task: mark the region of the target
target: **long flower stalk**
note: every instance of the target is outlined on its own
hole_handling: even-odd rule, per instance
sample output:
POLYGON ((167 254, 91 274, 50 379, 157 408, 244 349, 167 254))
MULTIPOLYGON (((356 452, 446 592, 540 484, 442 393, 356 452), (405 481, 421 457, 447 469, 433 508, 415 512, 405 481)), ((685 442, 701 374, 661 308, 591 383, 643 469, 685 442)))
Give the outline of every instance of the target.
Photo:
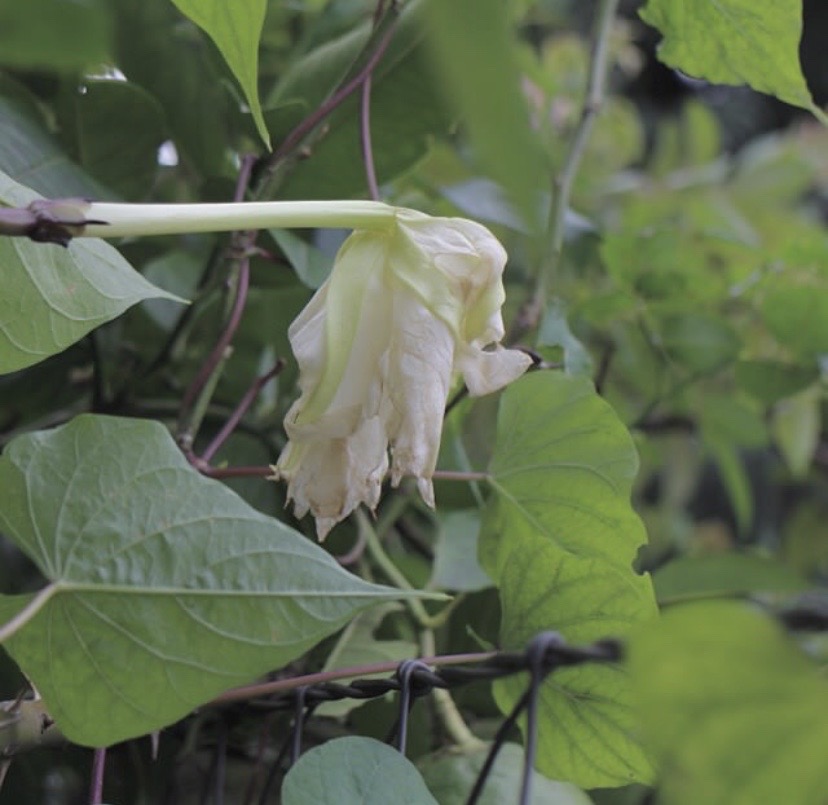
POLYGON ((80 199, 39 199, 25 207, 0 209, 0 235, 29 237, 35 240, 66 244, 74 237, 114 238, 280 228, 311 228, 382 229, 392 222, 399 209, 381 202, 362 200, 282 201, 187 204, 135 204, 87 201, 80 199))
POLYGON ((372 201, 279 201, 203 204, 128 204, 101 202, 91 202, 83 212, 87 222, 82 235, 102 238, 277 228, 326 228, 366 229, 382 227, 394 218, 395 208, 384 203, 372 201))

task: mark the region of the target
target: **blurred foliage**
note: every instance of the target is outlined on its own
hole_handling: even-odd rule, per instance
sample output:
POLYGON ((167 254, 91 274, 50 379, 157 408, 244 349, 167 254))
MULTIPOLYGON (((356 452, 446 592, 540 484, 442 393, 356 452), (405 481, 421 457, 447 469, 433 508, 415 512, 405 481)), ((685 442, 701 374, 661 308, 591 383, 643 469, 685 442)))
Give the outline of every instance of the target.
MULTIPOLYGON (((458 398, 446 417, 439 469, 491 473, 496 483, 437 481, 438 515, 402 491, 386 494, 378 514, 385 551, 412 585, 459 594, 451 611, 426 630, 407 607, 388 606, 365 614, 275 675, 298 674, 427 652, 455 653, 522 644, 539 629, 558 629, 576 641, 632 633, 630 669, 567 670, 560 687, 544 689, 540 772, 577 781, 597 804, 781 802, 806 805, 828 799, 821 749, 826 645, 820 634, 784 633, 772 620, 791 606, 824 613, 828 562, 828 434, 825 377, 828 348, 828 133, 814 117, 828 94, 825 4, 721 0, 689 22, 682 1, 621 2, 608 39, 608 92, 585 147, 564 215, 561 258, 549 261, 549 206, 583 121, 596 12, 606 4, 556 0, 379 3, 387 14, 377 26, 370 0, 237 1, 235 21, 220 16, 225 4, 141 0, 0 2, 0 172, 42 195, 155 202, 228 200, 243 156, 279 156, 272 170, 254 169, 254 183, 263 199, 367 197, 358 91, 281 155, 286 138, 362 69, 392 24, 393 34, 374 74, 370 112, 373 154, 383 200, 433 214, 469 216, 493 228, 509 250, 505 312, 511 336, 554 369, 521 381, 502 400, 458 398), (594 730, 596 744, 578 743, 578 728, 594 730), (653 627, 653 595, 666 614, 653 627), (628 486, 650 541, 627 502, 628 486)), ((153 298, 96 328, 129 305, 110 295, 99 262, 93 274, 106 316, 52 305, 48 338, 7 348, 20 358, 0 380, 0 440, 59 425, 84 412, 156 419, 175 431, 183 392, 214 343, 226 315, 228 237, 190 234, 114 244, 138 273, 129 303, 153 296, 145 280, 193 304, 153 298)), ((203 803, 222 771, 226 802, 253 801, 265 791, 290 719, 252 704, 205 708, 161 732, 156 749, 146 737, 110 749, 105 798, 115 803, 203 803)), ((244 319, 195 441, 200 450, 214 437, 255 378, 289 355, 287 327, 328 273, 341 231, 261 233, 244 319)), ((0 803, 85 803, 90 752, 70 746, 22 753, 1 776, 0 803)), ((297 393, 292 362, 265 386, 214 464, 267 466, 283 447, 282 417, 297 393)), ((452 756, 444 722, 422 703, 411 714, 409 751, 433 792, 454 803, 479 766, 479 745, 452 756)), ((333 707, 306 725, 307 746, 355 733, 368 766, 396 717, 395 701, 333 707)), ((487 741, 522 690, 523 679, 459 690, 454 698, 471 731, 487 741)), ((0 302, 0 333, 36 314, 8 292, 36 253, 5 239, 0 246, 8 286, 0 302)), ((39 570, 7 539, 0 538, 0 591, 29 594, 43 583, 39 570)), ((227 482, 249 505, 309 535, 283 508, 284 490, 256 477, 227 482)), ((510 744, 492 783, 500 799, 516 779, 521 753, 510 744)), ((12 700, 25 684, 16 666, 1 654, 0 698, 12 700)), ((348 554, 361 539, 353 523, 343 523, 324 546, 336 555, 348 554)), ((580 791, 539 777, 552 802, 585 802, 580 791)), ((291 799, 316 776, 313 756, 293 774, 291 799)), ((80 259, 74 248, 56 258, 55 289, 80 259)), ((368 581, 389 581, 367 554, 352 567, 368 581)), ((419 771, 404 762, 398 776, 419 792, 419 771)), ((347 769, 346 743, 326 749, 347 769)))

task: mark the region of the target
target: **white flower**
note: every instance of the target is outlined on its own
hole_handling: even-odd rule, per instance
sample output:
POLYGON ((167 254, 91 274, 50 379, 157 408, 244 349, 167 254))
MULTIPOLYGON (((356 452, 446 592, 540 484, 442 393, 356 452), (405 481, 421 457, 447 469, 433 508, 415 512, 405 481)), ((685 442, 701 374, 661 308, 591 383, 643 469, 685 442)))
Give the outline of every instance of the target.
POLYGON ((274 469, 274 478, 286 479, 297 517, 312 512, 320 540, 361 503, 375 509, 390 461, 392 485, 397 485, 403 476, 415 476, 422 498, 431 506, 435 505, 431 478, 438 456, 444 408, 454 377, 461 374, 472 396, 491 392, 518 378, 532 362, 527 354, 498 346, 504 334, 501 307, 505 297, 502 278, 507 253, 487 228, 462 218, 433 218, 410 210, 397 210, 393 222, 383 229, 355 230, 339 250, 331 275, 292 324, 288 335, 299 366, 301 395, 286 414, 285 425, 289 440, 274 469))

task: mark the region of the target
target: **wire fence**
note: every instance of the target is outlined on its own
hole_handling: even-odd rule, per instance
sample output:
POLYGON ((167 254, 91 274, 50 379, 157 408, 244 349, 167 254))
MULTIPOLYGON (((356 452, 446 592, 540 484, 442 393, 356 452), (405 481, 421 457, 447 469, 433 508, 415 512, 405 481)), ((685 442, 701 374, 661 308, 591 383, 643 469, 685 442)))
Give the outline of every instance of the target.
POLYGON ((537 635, 522 652, 499 652, 482 663, 466 666, 446 666, 433 669, 421 660, 404 660, 391 677, 383 679, 357 679, 347 684, 323 682, 295 689, 270 701, 268 705, 276 709, 292 710, 294 714, 292 728, 271 767, 271 772, 261 794, 260 805, 265 805, 286 760, 289 766, 296 762, 301 754, 305 724, 316 708, 323 703, 348 699, 362 700, 382 697, 391 692, 398 693, 398 718, 386 740, 405 755, 410 712, 416 700, 426 696, 436 689, 453 689, 476 681, 491 681, 521 673, 530 674, 526 690, 498 729, 487 757, 466 800, 467 805, 474 805, 478 802, 501 748, 522 714, 526 714, 524 762, 517 802, 526 805, 531 801, 532 774, 537 750, 538 728, 537 710, 540 686, 547 677, 560 668, 588 663, 616 663, 623 658, 622 644, 614 640, 602 640, 586 646, 569 646, 557 632, 544 632, 537 635))

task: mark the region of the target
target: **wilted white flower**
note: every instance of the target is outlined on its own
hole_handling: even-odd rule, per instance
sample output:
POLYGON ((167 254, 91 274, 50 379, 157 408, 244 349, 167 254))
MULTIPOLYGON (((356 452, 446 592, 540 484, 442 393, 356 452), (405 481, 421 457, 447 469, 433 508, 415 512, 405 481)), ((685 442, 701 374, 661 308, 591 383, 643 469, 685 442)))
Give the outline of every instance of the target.
POLYGON ((435 505, 431 477, 437 461, 444 408, 453 379, 459 372, 473 396, 495 391, 520 376, 532 362, 527 354, 498 346, 504 334, 501 307, 505 296, 502 279, 507 253, 487 228, 465 219, 432 217, 409 210, 399 210, 386 228, 354 231, 339 250, 331 275, 292 324, 288 334, 300 371, 301 395, 286 414, 285 425, 289 440, 274 469, 274 478, 286 479, 297 517, 312 512, 320 540, 362 502, 374 510, 390 463, 392 484, 397 485, 403 476, 415 476, 422 498, 431 506, 435 505))

